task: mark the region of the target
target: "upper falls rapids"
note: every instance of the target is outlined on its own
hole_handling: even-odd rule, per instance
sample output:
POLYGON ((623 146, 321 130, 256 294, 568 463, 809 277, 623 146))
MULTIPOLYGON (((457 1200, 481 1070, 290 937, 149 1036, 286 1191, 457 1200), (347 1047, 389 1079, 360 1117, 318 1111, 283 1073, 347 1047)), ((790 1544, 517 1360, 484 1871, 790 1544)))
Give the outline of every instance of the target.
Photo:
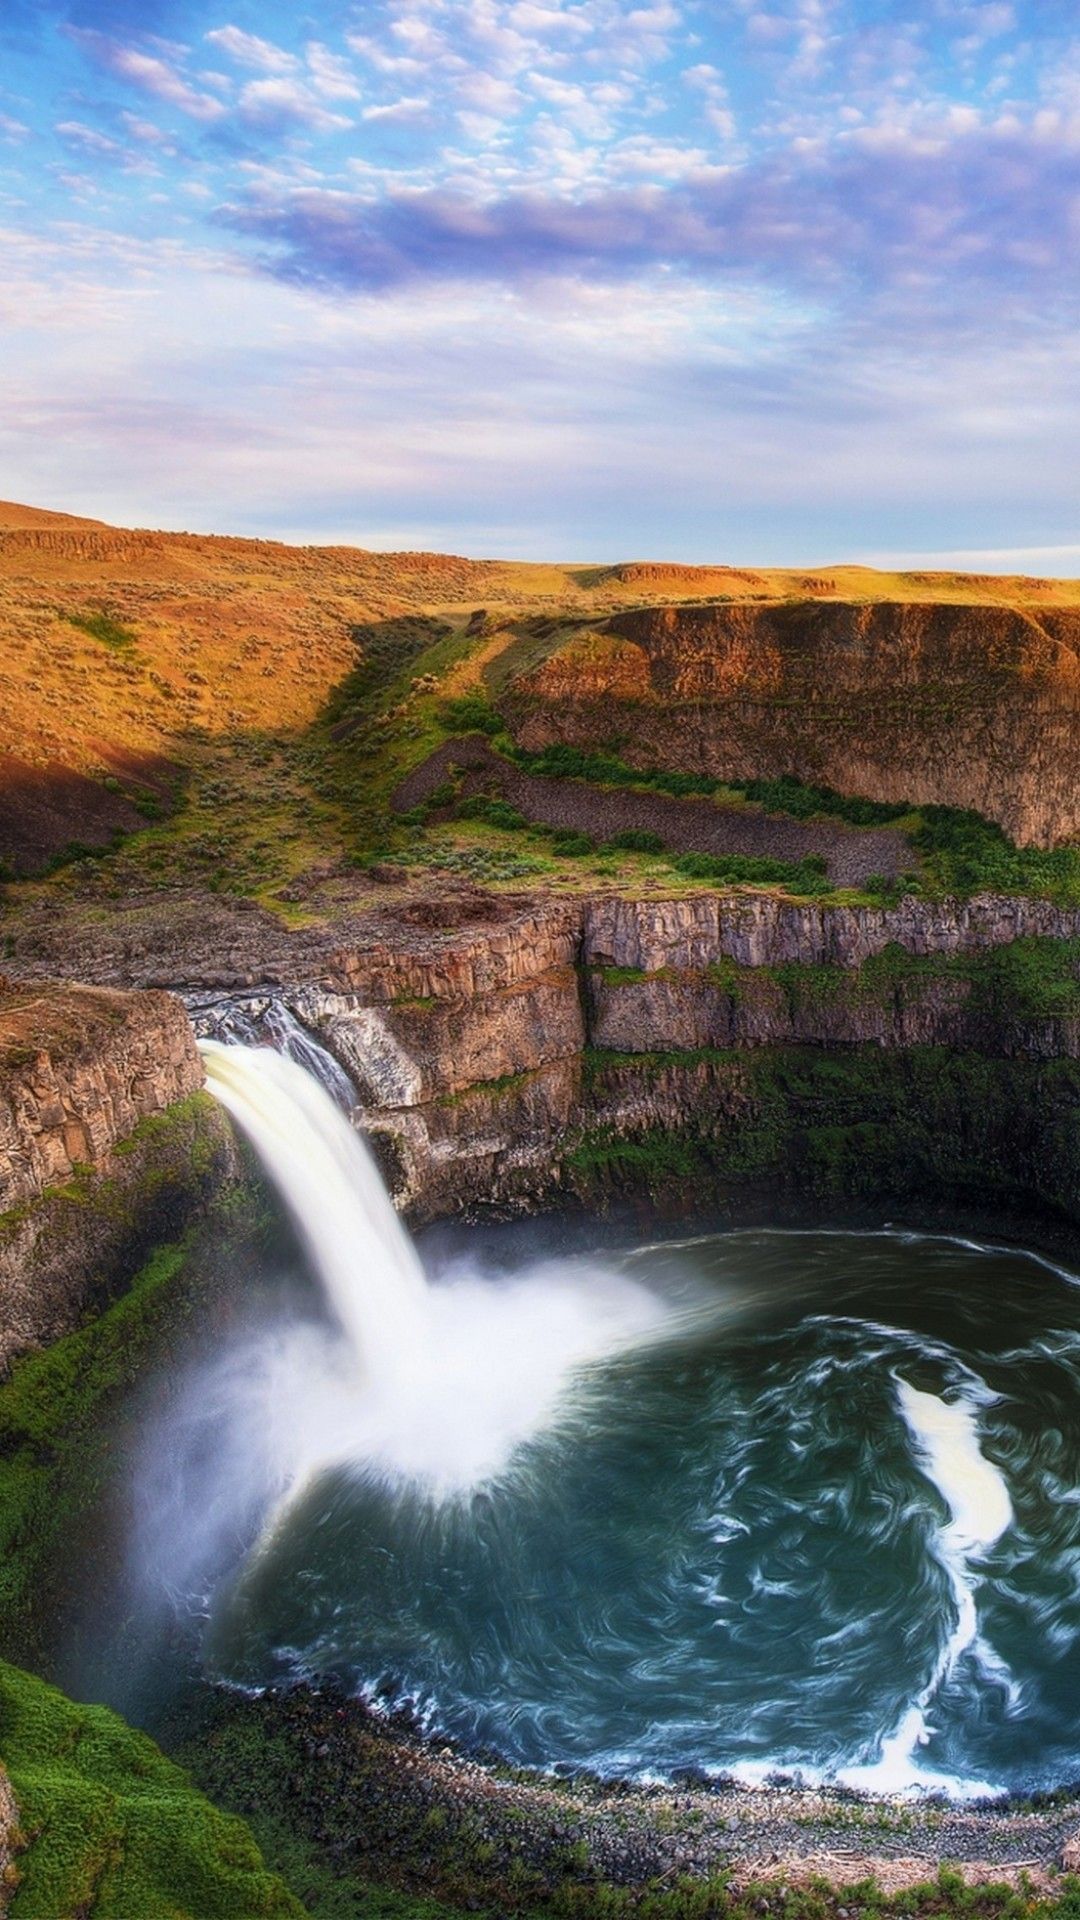
POLYGON ((1080 1299, 1074 1277, 1019 1251, 902 1232, 746 1231, 541 1260, 480 1234, 428 1274, 343 1106, 296 1060, 270 1048, 202 1041, 209 1086, 252 1145, 294 1224, 308 1278, 286 1248, 236 1331, 193 1365, 152 1433, 137 1491, 135 1554, 143 1581, 192 1621, 200 1659, 216 1677, 245 1686, 327 1675, 378 1707, 521 1764, 657 1779, 684 1768, 760 1782, 778 1770, 884 1792, 982 1794, 1073 1778, 1080 1758, 1080 1299))

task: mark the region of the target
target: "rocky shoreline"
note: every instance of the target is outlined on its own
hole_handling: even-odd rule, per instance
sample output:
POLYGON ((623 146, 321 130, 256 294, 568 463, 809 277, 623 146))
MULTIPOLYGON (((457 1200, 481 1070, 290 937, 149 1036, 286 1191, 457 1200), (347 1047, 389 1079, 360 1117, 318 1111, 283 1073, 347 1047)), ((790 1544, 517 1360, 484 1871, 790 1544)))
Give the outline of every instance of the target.
POLYGON ((1080 1784, 1052 1794, 969 1803, 930 1793, 917 1801, 812 1785, 778 1773, 760 1787, 697 1777, 652 1785, 582 1776, 565 1779, 520 1771, 383 1718, 333 1688, 310 1685, 251 1697, 221 1692, 201 1706, 207 1721, 199 1750, 210 1759, 203 1785, 247 1812, 281 1794, 292 1818, 343 1870, 418 1895, 459 1899, 467 1882, 471 1910, 527 1913, 558 1885, 657 1892, 684 1880, 708 1882, 721 1877, 733 1891, 757 1888, 783 1903, 783 1890, 826 1880, 837 1897, 871 1878, 886 1895, 932 1883, 944 1867, 971 1885, 1003 1886, 1053 1898, 1080 1862, 1080 1784), (257 1794, 229 1764, 230 1727, 272 1758, 257 1794))

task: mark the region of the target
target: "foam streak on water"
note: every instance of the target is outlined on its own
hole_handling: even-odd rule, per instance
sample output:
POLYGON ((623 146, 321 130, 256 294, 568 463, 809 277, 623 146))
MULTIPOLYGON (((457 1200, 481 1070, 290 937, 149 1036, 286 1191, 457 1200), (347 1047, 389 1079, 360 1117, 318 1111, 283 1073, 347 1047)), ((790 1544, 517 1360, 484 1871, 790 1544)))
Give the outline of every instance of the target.
POLYGON ((932 1548, 950 1584, 956 1617, 926 1683, 882 1745, 878 1762, 848 1771, 847 1780, 876 1792, 900 1792, 914 1787, 939 1788, 970 1796, 1000 1791, 992 1783, 938 1775, 917 1765, 917 1755, 934 1737, 930 1716, 933 1703, 966 1656, 973 1656, 987 1677, 1008 1685, 1007 1669, 980 1639, 976 1597, 981 1578, 979 1563, 1013 1523, 1012 1502, 1002 1474, 979 1448, 978 1409, 995 1399, 982 1381, 972 1381, 952 1402, 919 1389, 897 1376, 897 1400, 919 1464, 944 1501, 951 1517, 937 1532, 932 1548))

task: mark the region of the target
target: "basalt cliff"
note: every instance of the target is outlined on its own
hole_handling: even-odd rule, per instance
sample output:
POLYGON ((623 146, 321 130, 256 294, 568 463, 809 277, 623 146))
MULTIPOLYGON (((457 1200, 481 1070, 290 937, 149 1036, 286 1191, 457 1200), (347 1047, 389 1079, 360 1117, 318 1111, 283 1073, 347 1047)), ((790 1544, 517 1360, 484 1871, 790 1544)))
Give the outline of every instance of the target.
POLYGON ((183 1006, 166 993, 133 993, 39 984, 23 989, 0 982, 0 1376, 16 1353, 66 1333, 86 1310, 125 1286, 140 1256, 190 1216, 228 1165, 229 1141, 212 1105, 201 1097, 202 1067, 183 1006))
POLYGON ((529 749, 557 742, 592 748, 617 744, 631 763, 701 771, 738 782, 786 772, 804 781, 885 802, 941 804, 981 812, 1022 843, 1053 844, 1080 831, 1080 608, 1037 603, 1022 605, 957 605, 931 602, 856 604, 830 601, 679 607, 621 613, 597 629, 576 635, 507 688, 504 704, 514 736, 529 749))

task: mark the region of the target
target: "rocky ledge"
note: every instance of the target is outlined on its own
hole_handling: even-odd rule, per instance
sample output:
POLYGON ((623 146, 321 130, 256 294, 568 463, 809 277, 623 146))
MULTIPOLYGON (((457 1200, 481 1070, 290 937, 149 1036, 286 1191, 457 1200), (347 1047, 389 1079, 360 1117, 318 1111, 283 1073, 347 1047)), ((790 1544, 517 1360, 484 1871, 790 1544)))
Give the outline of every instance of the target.
MULTIPOLYGON (((902 1063, 918 1049, 1000 1063, 1002 1092, 1011 1066, 1015 1087, 1040 1064, 1080 1059, 1080 990, 1072 994, 1080 916, 1044 901, 986 896, 962 903, 905 899, 894 908, 828 908, 766 894, 712 893, 672 898, 517 898, 458 900, 449 927, 389 914, 278 947, 259 987, 231 987, 223 1000, 242 1002, 254 1023, 277 1000, 346 1067, 400 1203, 417 1222, 475 1206, 517 1211, 580 1192, 583 1154, 596 1175, 598 1140, 649 1153, 655 1171, 663 1139, 711 1130, 710 1159, 695 1171, 707 1187, 718 1157, 733 1170, 734 1144, 754 1120, 764 1155, 766 1111, 791 1104, 765 1081, 799 1049, 807 1050, 818 1074, 834 1059, 851 1078, 864 1051, 880 1098, 885 1100, 882 1054, 894 1060, 889 1098, 903 1104, 902 1063), (1042 1006, 1007 966, 1031 946, 1062 975, 1042 1006)), ((809 1094, 814 1132, 834 1107, 838 1074, 831 1092, 809 1094)), ((857 1125, 861 1097, 853 1082, 841 1124, 857 1125)), ((1023 1082, 1035 1113, 1039 1089, 1023 1082)), ((941 1121, 961 1126, 959 1106, 941 1121)))
POLYGON ((51 984, 17 987, 6 981, 0 989, 0 1373, 19 1351, 54 1338, 74 1325, 85 1306, 124 1285, 140 1255, 202 1199, 229 1156, 228 1136, 214 1107, 200 1092, 204 1074, 183 1004, 165 992, 133 993, 51 984))

